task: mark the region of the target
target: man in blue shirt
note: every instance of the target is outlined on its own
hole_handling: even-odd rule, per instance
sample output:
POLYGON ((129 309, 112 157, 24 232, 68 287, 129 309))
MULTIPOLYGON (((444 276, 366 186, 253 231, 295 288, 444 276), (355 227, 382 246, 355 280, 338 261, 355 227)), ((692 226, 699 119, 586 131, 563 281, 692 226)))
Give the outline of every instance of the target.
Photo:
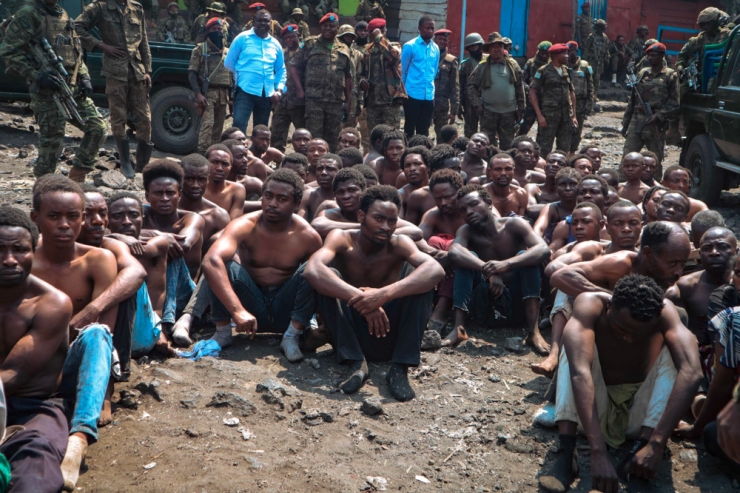
POLYGON ((254 112, 254 125, 267 125, 273 103, 277 103, 285 90, 286 76, 282 47, 276 39, 269 35, 272 20, 270 12, 266 10, 259 10, 255 15, 253 29, 240 33, 234 40, 223 65, 235 75, 237 88, 234 100, 234 125, 245 132, 252 112, 254 112))
POLYGON ((402 48, 402 77, 409 99, 404 103, 405 122, 404 131, 409 139, 416 133, 424 135, 428 135, 434 108, 434 81, 438 70, 440 51, 438 47, 432 40, 435 29, 435 22, 431 16, 424 15, 419 19, 418 26, 419 36, 407 42, 402 48))

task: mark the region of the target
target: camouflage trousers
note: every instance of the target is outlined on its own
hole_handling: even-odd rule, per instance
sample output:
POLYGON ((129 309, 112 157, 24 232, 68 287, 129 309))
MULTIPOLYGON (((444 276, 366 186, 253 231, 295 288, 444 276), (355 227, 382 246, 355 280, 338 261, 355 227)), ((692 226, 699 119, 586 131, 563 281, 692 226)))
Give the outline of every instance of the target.
POLYGON ((665 130, 659 132, 660 139, 656 139, 655 124, 647 125, 638 134, 637 126, 644 117, 643 113, 638 113, 632 116, 627 128, 627 133, 623 149, 623 155, 632 152, 640 152, 644 147, 655 153, 659 157, 658 166, 655 173, 656 179, 660 180, 662 177, 662 165, 661 163, 664 158, 664 150, 663 145, 665 141, 665 130))
POLYGON ((517 115, 516 111, 507 113, 496 113, 484 108, 483 114, 480 118, 480 130, 487 135, 492 145, 497 147, 503 151, 507 150, 511 147, 511 143, 515 136, 515 128, 517 121, 517 115))
POLYGON ((477 112, 477 108, 468 105, 465 107, 464 124, 464 133, 465 137, 470 138, 473 134, 478 133, 479 129, 479 122, 480 118, 477 112))
POLYGON ((570 148, 572 135, 573 131, 572 122, 567 108, 548 108, 541 111, 547 123, 546 128, 538 128, 536 141, 541 146, 541 156, 545 157, 552 151, 555 140, 557 137, 557 149, 567 152, 570 148))
POLYGON ((369 150, 369 133, 367 119, 367 109, 363 108, 360 114, 357 119, 359 124, 359 129, 361 136, 362 148, 365 150, 369 150))
POLYGON ((147 142, 151 142, 151 117, 149 101, 149 91, 143 80, 137 80, 133 70, 129 67, 128 80, 124 81, 107 78, 105 91, 109 104, 111 133, 118 138, 126 138, 126 131, 127 113, 131 114, 135 127, 137 139, 147 142))
POLYGON ((357 110, 358 110, 358 103, 356 94, 353 93, 350 105, 348 110, 347 117, 346 121, 342 121, 342 128, 356 128, 359 114, 357 110))
POLYGON ((290 105, 285 99, 281 99, 275 107, 273 111, 270 129, 271 131, 271 146, 283 152, 284 152, 291 123, 294 125, 295 129, 305 127, 306 122, 305 115, 305 105, 290 105))
POLYGON ((592 64, 593 72, 593 76, 594 94, 596 95, 600 87, 601 79, 604 72, 604 63, 596 65, 592 64))
MULTIPOLYGON (((65 133, 66 120, 49 94, 41 93, 31 93, 31 107, 39 128, 39 139, 38 158, 34 167, 34 176, 38 177, 55 172, 57 162, 61 154, 65 133)), ((77 148, 73 162, 74 167, 92 170, 98 155, 99 149, 106 137, 106 123, 98 113, 91 99, 78 95, 75 99, 78 105, 77 109, 81 117, 87 120, 85 125, 81 126, 74 120, 69 122, 84 132, 82 140, 77 148)))
POLYGON ((401 106, 390 104, 388 105, 376 105, 367 107, 367 129, 370 133, 377 125, 384 124, 391 126, 395 128, 400 128, 400 124, 401 106))
POLYGON ((222 87, 224 88, 209 88, 206 97, 208 103, 201 117, 199 134, 198 139, 198 151, 203 153, 212 145, 220 142, 221 133, 223 132, 224 123, 229 101, 230 88, 222 87))
MULTIPOLYGON (((583 112, 577 112, 576 116, 578 123, 578 130, 572 132, 571 138, 570 153, 576 153, 579 147, 582 138, 583 126, 586 118, 585 111, 583 112)), ((566 150, 565 148, 561 150, 566 150)))
POLYGON ((330 152, 335 152, 338 141, 338 136, 342 126, 342 102, 330 102, 314 100, 306 98, 305 114, 306 126, 313 138, 322 138, 328 143, 330 152))
POLYGON ((434 102, 433 121, 435 132, 435 136, 437 136, 437 141, 439 141, 438 136, 442 127, 448 124, 450 111, 450 101, 446 98, 435 98, 434 102))
POLYGON ((520 127, 517 133, 518 136, 527 135, 530 130, 533 126, 537 119, 536 113, 532 107, 528 105, 523 114, 523 122, 520 127))

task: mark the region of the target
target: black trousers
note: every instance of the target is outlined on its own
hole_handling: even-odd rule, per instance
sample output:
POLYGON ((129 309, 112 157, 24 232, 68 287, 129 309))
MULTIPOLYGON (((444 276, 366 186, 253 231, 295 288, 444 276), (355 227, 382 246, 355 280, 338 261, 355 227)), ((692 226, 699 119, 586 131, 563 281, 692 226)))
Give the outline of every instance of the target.
POLYGON ((718 435, 717 422, 713 421, 706 426, 703 433, 703 438, 707 451, 715 457, 719 458, 726 470, 733 475, 740 475, 740 465, 728 457, 718 444, 718 435))
POLYGON ((119 304, 115 327, 113 333, 113 345, 117 352, 119 357, 121 377, 117 380, 127 382, 130 376, 130 366, 132 346, 132 337, 133 325, 136 313, 136 309, 137 295, 136 294, 119 304))
POLYGON ((415 134, 419 134, 428 136, 434 110, 434 102, 431 100, 420 100, 409 97, 404 104, 404 116, 405 118, 404 131, 408 139, 415 134))

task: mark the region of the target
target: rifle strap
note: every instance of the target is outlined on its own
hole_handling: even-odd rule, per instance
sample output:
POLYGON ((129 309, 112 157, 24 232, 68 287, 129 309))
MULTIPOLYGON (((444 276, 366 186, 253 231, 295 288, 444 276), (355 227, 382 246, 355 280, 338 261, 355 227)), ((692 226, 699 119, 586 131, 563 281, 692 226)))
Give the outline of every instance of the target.
MULTIPOLYGON (((207 42, 203 42, 203 52, 205 57, 205 62, 206 64, 204 70, 204 75, 208 73, 208 58, 211 56, 207 52, 207 42)), ((219 62, 213 71, 208 75, 207 80, 211 81, 210 80, 212 76, 213 76, 223 63, 224 59, 223 51, 222 50, 221 57, 219 62)))

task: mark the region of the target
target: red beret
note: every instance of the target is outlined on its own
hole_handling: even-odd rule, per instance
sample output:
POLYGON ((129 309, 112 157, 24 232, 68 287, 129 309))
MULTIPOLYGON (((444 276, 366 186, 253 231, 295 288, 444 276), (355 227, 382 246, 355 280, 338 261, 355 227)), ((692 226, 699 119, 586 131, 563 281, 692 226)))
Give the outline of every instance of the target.
POLYGON ((373 32, 376 29, 381 29, 385 27, 386 27, 387 23, 385 19, 379 18, 375 18, 368 22, 367 29, 367 31, 373 32))
POLYGON ((645 51, 645 53, 658 52, 666 54, 666 46, 662 43, 655 43, 648 47, 645 51))
POLYGON ((451 31, 447 29, 440 29, 434 32, 434 34, 435 36, 440 35, 444 35, 446 36, 452 34, 452 31, 451 31))
POLYGON ((254 3, 250 5, 249 4, 249 9, 252 10, 258 10, 266 8, 266 5, 262 3, 254 3))
POLYGON ((211 17, 206 23, 206 28, 208 29, 215 24, 218 24, 220 27, 222 24, 222 20, 217 17, 211 17))
POLYGON ((281 31, 281 36, 283 36, 287 34, 288 33, 298 32, 299 28, 300 27, 294 24, 289 24, 285 26, 284 26, 281 31))
POLYGON ((568 51, 568 46, 567 44, 559 43, 560 44, 555 44, 551 46, 547 51, 551 54, 556 54, 563 53, 568 51))
POLYGON ((329 12, 321 18, 319 24, 323 24, 325 22, 338 22, 339 18, 337 14, 332 12, 329 12))
POLYGON ((569 41, 565 44, 570 48, 574 48, 572 47, 578 48, 579 45, 578 44, 576 41, 571 41, 573 40, 569 41))

